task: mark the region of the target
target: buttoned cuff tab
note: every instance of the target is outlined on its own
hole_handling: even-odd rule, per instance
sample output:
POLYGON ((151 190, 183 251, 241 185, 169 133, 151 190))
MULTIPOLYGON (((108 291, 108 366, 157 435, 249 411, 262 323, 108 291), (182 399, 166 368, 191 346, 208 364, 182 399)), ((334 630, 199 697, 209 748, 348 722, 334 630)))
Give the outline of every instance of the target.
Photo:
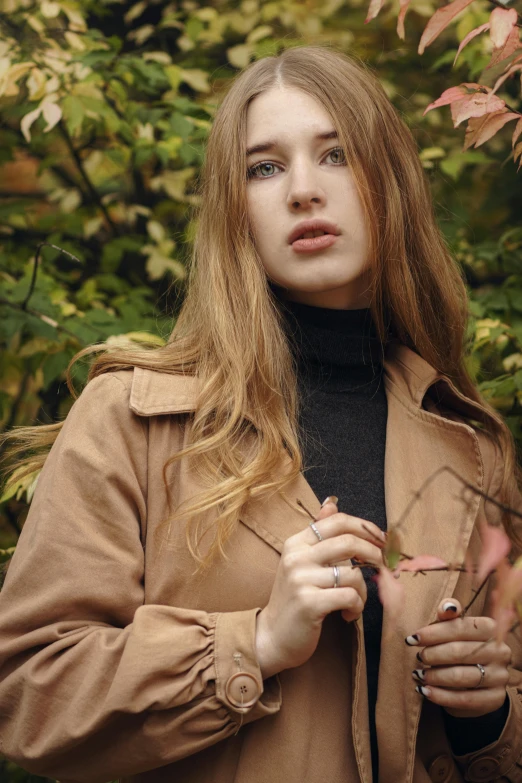
POLYGON ((261 608, 235 612, 218 613, 215 631, 216 698, 233 713, 248 715, 248 720, 242 722, 248 722, 276 712, 280 709, 282 700, 280 679, 277 675, 263 681, 262 674, 256 656, 255 642, 256 638, 256 620, 261 608))
POLYGON ((497 741, 478 751, 459 756, 453 756, 465 780, 471 783, 488 783, 499 778, 511 781, 515 783, 522 783, 522 702, 518 696, 516 688, 508 688, 507 692, 510 700, 510 709, 504 729, 497 741))

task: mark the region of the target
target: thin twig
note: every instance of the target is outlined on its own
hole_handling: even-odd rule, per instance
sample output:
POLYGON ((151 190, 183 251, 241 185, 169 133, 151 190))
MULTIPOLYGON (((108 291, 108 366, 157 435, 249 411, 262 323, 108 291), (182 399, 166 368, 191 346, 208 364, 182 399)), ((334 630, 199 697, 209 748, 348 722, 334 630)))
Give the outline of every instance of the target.
POLYGON ((75 255, 53 244, 45 242, 41 242, 38 246, 33 262, 33 271, 31 281, 28 292, 21 306, 22 310, 26 311, 29 300, 34 290, 37 276, 39 258, 41 249, 42 247, 47 246, 51 247, 70 257, 79 263, 82 263, 75 255))
MULTIPOLYGON (((26 308, 25 312, 36 317, 43 322, 49 325, 57 330, 66 334, 73 338, 82 345, 85 343, 75 334, 60 324, 55 320, 31 308, 26 308)), ((0 298, 0 305, 4 305, 13 308, 11 309, 22 310, 21 304, 12 302, 4 298, 0 298)), ((90 324, 85 324, 83 325, 95 332, 104 339, 106 339, 106 335, 95 327, 90 324)))
POLYGON ((492 571, 485 578, 479 587, 475 592, 474 590, 474 595, 462 612, 460 616, 464 617, 475 601, 478 597, 490 578, 492 571))
MULTIPOLYGON (((462 662, 463 661, 470 657, 474 655, 485 647, 492 641, 496 640, 496 636, 491 636, 478 647, 473 650, 462 658, 462 662)), ((506 635, 514 632, 520 624, 520 622, 518 619, 515 624, 509 629, 506 635)))
POLYGON ((399 530, 401 526, 404 522, 412 507, 421 496, 427 486, 440 474, 444 472, 448 472, 455 476, 467 489, 489 501, 502 510, 506 512, 511 513, 522 519, 522 514, 514 509, 501 503, 466 480, 451 467, 445 465, 433 472, 423 483, 419 490, 413 492, 414 496, 400 517, 398 521, 394 526, 394 530, 399 530))
POLYGON ((80 174, 91 196, 103 214, 107 222, 116 236, 119 234, 118 228, 111 218, 105 205, 104 205, 98 192, 91 181, 84 167, 83 162, 78 152, 75 148, 71 138, 64 123, 60 121, 57 126, 62 134, 69 150, 78 168, 80 174))

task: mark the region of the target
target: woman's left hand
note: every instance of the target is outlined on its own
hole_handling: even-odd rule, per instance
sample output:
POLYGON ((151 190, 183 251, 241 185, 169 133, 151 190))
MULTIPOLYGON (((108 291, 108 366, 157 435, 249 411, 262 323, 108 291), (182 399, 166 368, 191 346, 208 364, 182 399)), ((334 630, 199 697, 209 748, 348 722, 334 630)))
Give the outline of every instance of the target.
POLYGON ((496 633, 496 623, 491 617, 460 617, 462 606, 456 599, 450 598, 442 601, 438 609, 438 623, 426 626, 416 631, 404 641, 408 644, 423 648, 416 654, 420 667, 411 673, 421 693, 432 702, 441 706, 450 714, 456 717, 478 717, 497 710, 504 704, 509 673, 507 667, 511 662, 512 651, 505 642, 499 644, 493 639, 487 642, 496 633), (485 674, 479 688, 481 672, 477 665, 478 662, 485 668, 485 674))

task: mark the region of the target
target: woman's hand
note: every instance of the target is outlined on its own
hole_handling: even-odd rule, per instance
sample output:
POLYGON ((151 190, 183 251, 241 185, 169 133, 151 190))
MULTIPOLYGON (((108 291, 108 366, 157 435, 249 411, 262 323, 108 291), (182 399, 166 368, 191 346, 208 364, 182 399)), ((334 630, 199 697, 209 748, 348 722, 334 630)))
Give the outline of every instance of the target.
POLYGON ((450 714, 456 717, 478 717, 497 710, 504 704, 509 673, 507 667, 511 661, 511 648, 505 643, 498 644, 494 639, 497 624, 491 617, 459 617, 462 607, 458 601, 452 598, 442 600, 438 610, 438 623, 421 628, 405 640, 407 644, 423 647, 416 655, 422 667, 412 672, 420 692, 432 702, 441 706, 450 714), (481 675, 477 662, 485 668, 485 675, 479 687, 481 675))
POLYGON ((324 540, 320 541, 310 526, 285 541, 268 605, 258 614, 256 632, 256 652, 263 679, 283 670, 299 666, 308 660, 316 649, 320 637, 323 621, 327 614, 339 609, 347 622, 357 619, 363 611, 367 596, 366 585, 360 568, 352 565, 350 558, 356 558, 362 562, 383 566, 382 549, 385 544, 385 536, 375 523, 338 512, 336 503, 329 502, 320 509, 315 525, 324 540), (339 564, 339 587, 334 587, 333 564, 339 564))

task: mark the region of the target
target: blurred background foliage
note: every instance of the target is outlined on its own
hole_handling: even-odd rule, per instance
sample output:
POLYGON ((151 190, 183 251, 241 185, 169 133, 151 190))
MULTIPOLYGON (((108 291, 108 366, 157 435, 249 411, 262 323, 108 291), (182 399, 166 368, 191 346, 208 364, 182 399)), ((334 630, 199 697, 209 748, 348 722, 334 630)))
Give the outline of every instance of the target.
MULTIPOLYGON (((106 0, 0 0, 0 425, 3 430, 23 424, 52 422, 64 418, 72 402, 63 378, 68 362, 79 349, 95 342, 128 340, 164 343, 183 298, 187 262, 195 227, 190 208, 198 203, 195 188, 208 132, 218 103, 231 78, 251 61, 303 43, 324 43, 355 54, 376 70, 387 94, 413 132, 431 185, 439 224, 466 276, 473 316, 469 331, 471 372, 484 393, 505 418, 520 447, 522 443, 522 191, 512 159, 509 128, 503 129, 481 148, 463 151, 464 127, 454 129, 448 107, 422 113, 447 87, 478 79, 491 54, 489 36, 476 36, 451 68, 459 43, 470 30, 488 21, 492 3, 476 0, 420 57, 416 52, 421 33, 440 3, 412 0, 406 21, 406 41, 396 35, 399 0, 390 3, 366 26, 367 0, 304 0, 183 2, 106 0), (36 284, 31 285, 38 258, 36 284)), ((35 476, 26 478, 0 500, 0 561, 8 561, 14 550, 35 485, 35 476)), ((0 780, 19 783, 40 780, 0 757, 0 780)), ((519 111, 521 99, 511 78, 498 94, 519 111)), ((81 362, 74 375, 78 388, 86 380, 87 362, 81 362)))

